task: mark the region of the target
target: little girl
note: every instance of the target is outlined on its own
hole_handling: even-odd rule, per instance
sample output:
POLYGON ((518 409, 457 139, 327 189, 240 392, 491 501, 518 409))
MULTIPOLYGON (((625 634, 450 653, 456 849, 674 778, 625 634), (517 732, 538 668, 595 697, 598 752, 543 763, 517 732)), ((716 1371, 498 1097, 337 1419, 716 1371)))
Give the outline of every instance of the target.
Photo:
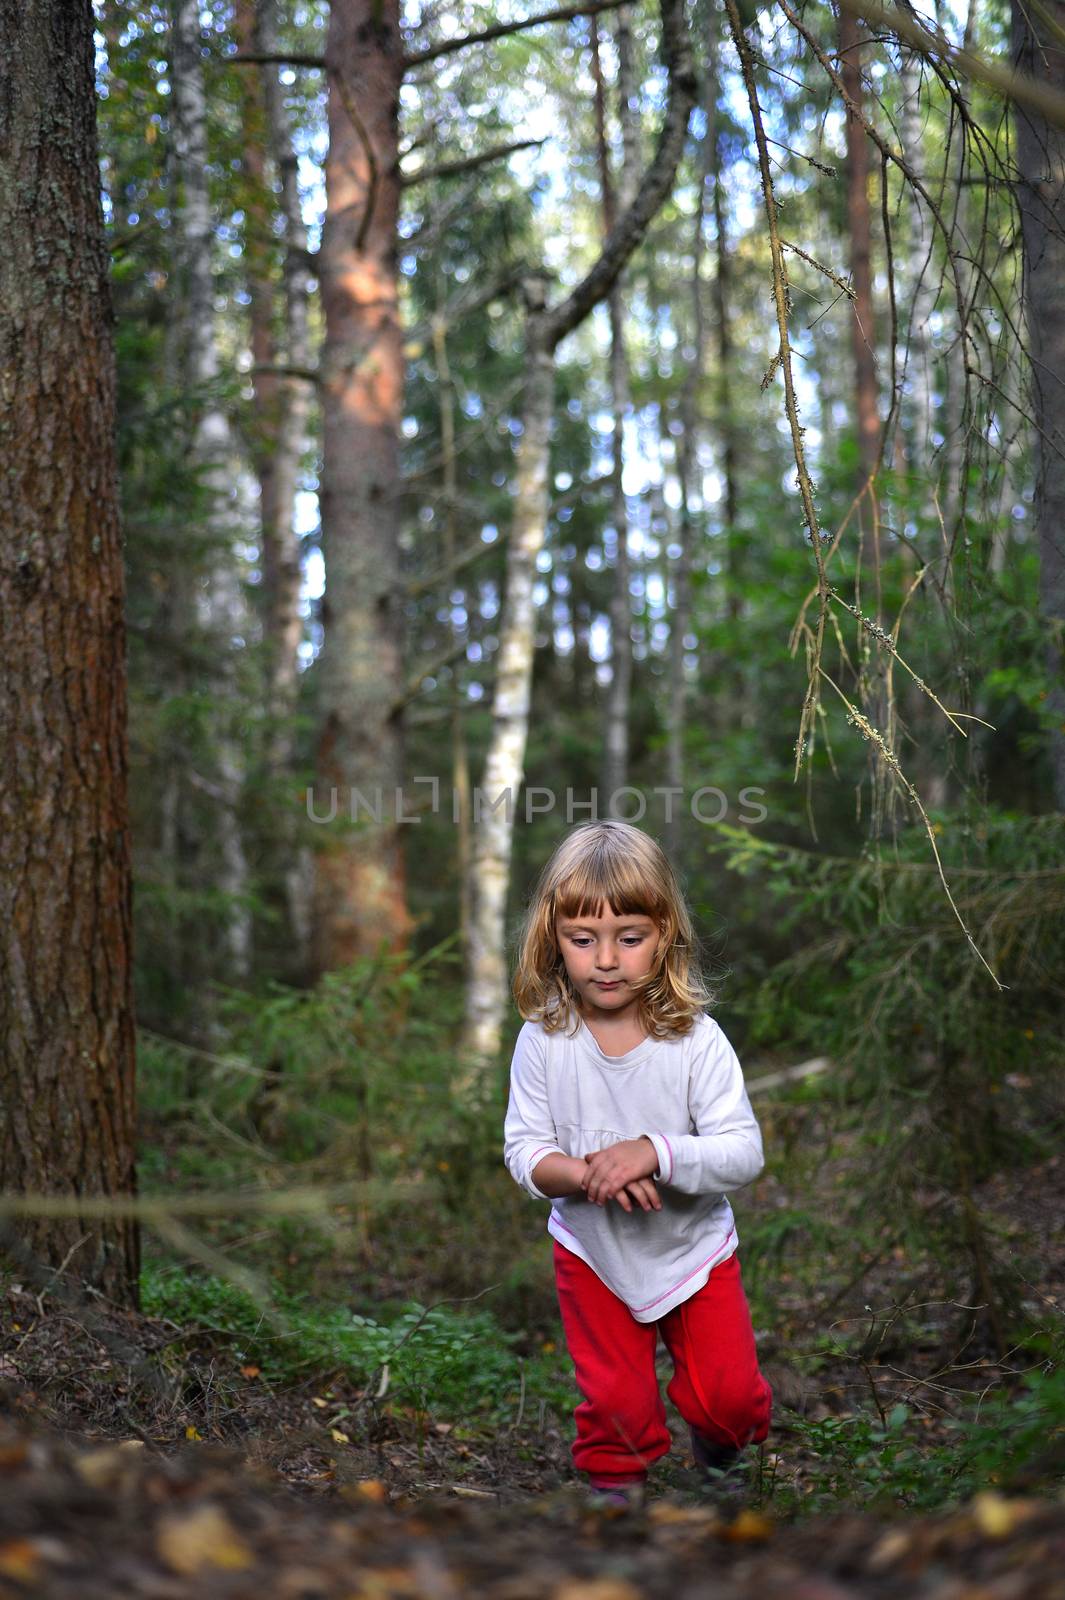
POLYGON ((773 1395, 759 1368, 748 1306, 741 1281, 735 1223, 726 1193, 751 1182, 763 1168, 762 1142, 736 1055, 720 1026, 703 1009, 710 998, 696 971, 692 924, 668 860, 655 841, 627 822, 607 821, 579 825, 563 839, 541 873, 523 928, 513 994, 524 1021, 513 1053, 504 1155, 510 1175, 535 1198, 553 1201, 548 1219, 562 1322, 582 1399, 572 1457, 595 1491, 622 1505, 640 1498, 649 1465, 669 1451, 671 1441, 654 1365, 659 1330, 675 1367, 666 1391, 691 1429, 693 1455, 703 1470, 731 1466, 747 1443, 767 1438, 773 1395))

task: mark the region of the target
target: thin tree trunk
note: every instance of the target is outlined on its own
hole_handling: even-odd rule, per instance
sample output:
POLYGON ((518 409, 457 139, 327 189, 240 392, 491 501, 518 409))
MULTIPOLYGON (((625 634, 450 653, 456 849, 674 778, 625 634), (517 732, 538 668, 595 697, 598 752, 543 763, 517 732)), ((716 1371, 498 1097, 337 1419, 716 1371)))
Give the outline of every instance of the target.
MULTIPOLYGON (((706 336, 702 275, 705 246, 705 222, 706 202, 715 163, 716 130, 713 112, 718 87, 712 75, 708 75, 704 86, 707 123, 703 141, 692 241, 692 273, 690 285, 693 353, 686 370, 680 401, 681 432, 677 462, 680 498, 679 552, 673 567, 673 608, 670 629, 670 682, 667 703, 667 769, 670 788, 683 790, 685 785, 684 750, 689 692, 685 661, 687 652, 684 640, 690 626, 694 533, 691 510, 695 471, 699 401, 704 375, 706 336)), ((675 795, 666 829, 667 846, 675 866, 681 866, 683 805, 675 795)))
MULTIPOLYGON (((127 796, 128 749, 124 584, 115 445, 115 380, 109 266, 100 201, 91 8, 58 0, 0 0, 0 360, 3 370, 4 489, 0 525, 0 625, 5 647, 6 692, 0 703, 0 1190, 29 1195, 120 1196, 135 1192, 135 1122, 131 856, 127 796)), ((22 1222, 13 1232, 18 1244, 54 1266, 64 1265, 121 1304, 136 1304, 139 1236, 131 1219, 22 1222)))
MULTIPOLYGON (((854 392, 858 452, 857 489, 863 493, 859 509, 862 544, 862 562, 872 586, 872 597, 865 597, 864 606, 879 619, 881 609, 879 526, 875 485, 869 484, 878 462, 881 428, 878 410, 872 282, 868 143, 862 123, 848 111, 845 115, 847 159, 847 215, 854 300, 851 318, 851 335, 855 377, 854 392)), ((864 108, 864 89, 861 74, 860 46, 862 38, 857 21, 849 10, 840 9, 838 39, 841 78, 848 95, 860 111, 864 108)))
POLYGON ((623 212, 592 268, 558 307, 546 309, 540 278, 527 291, 526 385, 513 530, 508 546, 507 587, 501 627, 492 734, 486 763, 484 808, 475 816, 473 921, 462 1063, 453 1085, 460 1098, 473 1102, 488 1098, 494 1090, 493 1071, 499 1048, 506 990, 505 925, 514 814, 524 773, 534 645, 533 587, 536 557, 544 542, 548 504, 548 463, 554 353, 560 343, 611 290, 672 187, 684 145, 696 84, 682 0, 661 0, 662 50, 668 73, 667 105, 657 149, 630 206, 623 212))
MULTIPOLYGON (((605 801, 628 782, 629 732, 632 664, 630 575, 628 551, 628 515, 623 481, 625 420, 629 405, 629 387, 624 335, 624 308, 620 281, 608 296, 610 332, 609 365, 613 419, 611 501, 616 550, 611 608, 611 676, 605 700, 602 773, 599 784, 605 801)), ((603 236, 608 238, 616 219, 614 188, 609 159, 605 87, 600 58, 598 20, 590 18, 591 60, 595 89, 594 100, 603 236)), ((631 85, 619 81, 619 102, 626 111, 631 85)))
MULTIPOLYGON (((1049 126, 1038 114, 1015 107, 1019 205, 1022 219, 1025 299, 1031 352, 1032 410, 1035 426, 1033 445, 1036 484, 1035 519, 1040 561, 1039 611, 1046 630, 1047 722, 1054 805, 1065 812, 1065 128, 1049 126)), ((1018 69, 1059 92, 1065 91, 1065 2, 1049 0, 1038 11, 1012 0, 1012 52, 1018 69)))
MULTIPOLYGON (((459 947, 464 968, 469 959, 471 834, 469 761, 466 743, 464 713, 457 667, 449 717, 450 723, 453 802, 453 820, 457 836, 456 868, 459 890, 459 947)), ((455 391, 448 358, 443 288, 442 284, 438 300, 438 313, 433 326, 433 341, 439 392, 442 464, 444 489, 444 562, 449 568, 456 557, 457 466, 455 450, 455 391)))
MULTIPOLYGON (((254 410, 252 449, 259 486, 259 514, 263 577, 260 614, 265 665, 265 738, 259 759, 266 793, 282 802, 270 805, 271 825, 260 842, 260 889, 282 930, 271 964, 293 982, 306 980, 310 958, 309 904, 313 895, 314 856, 298 838, 299 813, 290 803, 299 651, 303 628, 299 609, 300 560, 295 513, 301 459, 306 444, 311 385, 275 369, 309 370, 312 363, 308 326, 309 277, 306 262, 307 237, 298 193, 297 160, 276 66, 265 65, 242 80, 245 163, 249 192, 245 209, 254 410), (283 232, 281 340, 275 336, 275 294, 272 268, 274 203, 269 168, 278 175, 283 232)), ((276 0, 238 0, 234 25, 241 52, 277 53, 276 0)))
MULTIPOLYGON (((271 443, 272 459, 268 492, 264 494, 262 521, 267 640, 270 654, 270 713, 277 729, 272 754, 273 769, 282 771, 292 755, 292 732, 286 720, 293 710, 301 639, 299 546, 295 528, 295 502, 312 398, 311 386, 301 378, 277 377, 277 420, 271 443)), ((289 117, 275 68, 267 68, 262 76, 268 147, 280 181, 280 203, 284 220, 283 297, 285 340, 282 360, 292 370, 310 370, 313 364, 308 325, 309 275, 306 263, 307 235, 300 203, 297 159, 289 117)), ((261 53, 278 51, 276 0, 256 0, 256 42, 261 53)))
POLYGON ((319 720, 316 816, 330 816, 334 797, 342 820, 356 813, 357 826, 332 835, 317 856, 314 967, 319 972, 341 967, 380 948, 403 949, 410 931, 397 793, 402 785, 403 614, 399 566, 399 449, 404 379, 396 263, 399 196, 398 113, 403 64, 398 0, 333 0, 327 41, 329 149, 325 167, 327 204, 318 271, 326 329, 319 390, 323 410, 322 531, 327 584, 323 606, 324 644, 317 667, 319 720))
MULTIPOLYGON (((180 292, 174 301, 184 380, 199 410, 190 452, 190 467, 208 491, 207 525, 214 545, 208 592, 201 610, 201 621, 216 634, 219 643, 221 683, 215 693, 230 689, 232 638, 247 638, 250 620, 235 565, 234 537, 237 531, 229 486, 235 475, 233 443, 227 418, 216 393, 222 368, 216 338, 212 276, 213 228, 207 174, 207 111, 198 0, 173 0, 171 82, 173 157, 179 195, 174 209, 180 292)), ((244 757, 233 735, 223 726, 216 736, 217 799, 216 822, 220 862, 219 885, 230 898, 224 942, 230 971, 235 978, 246 978, 251 967, 252 923, 246 900, 249 886, 240 810, 244 779, 244 757)))

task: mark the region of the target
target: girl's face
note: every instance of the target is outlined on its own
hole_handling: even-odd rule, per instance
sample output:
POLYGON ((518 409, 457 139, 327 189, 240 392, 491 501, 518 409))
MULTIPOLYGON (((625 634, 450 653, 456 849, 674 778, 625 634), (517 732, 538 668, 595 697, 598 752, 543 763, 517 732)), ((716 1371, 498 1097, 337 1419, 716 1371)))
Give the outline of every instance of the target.
POLYGON ((606 905, 602 916, 558 917, 555 924, 555 935, 569 978, 586 1014, 620 1016, 636 1012, 639 997, 631 988, 631 981, 645 977, 653 968, 658 942, 658 927, 651 917, 639 914, 615 915, 611 907, 606 905))

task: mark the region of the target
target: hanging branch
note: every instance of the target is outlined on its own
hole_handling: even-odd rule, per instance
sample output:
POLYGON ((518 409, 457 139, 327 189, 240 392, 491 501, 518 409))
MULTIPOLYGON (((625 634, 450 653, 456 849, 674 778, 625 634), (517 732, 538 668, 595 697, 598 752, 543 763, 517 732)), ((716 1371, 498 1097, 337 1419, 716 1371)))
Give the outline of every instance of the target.
POLYGON ((817 676, 820 666, 828 608, 828 584, 821 545, 822 535, 814 499, 814 489, 806 461, 795 390, 788 322, 791 304, 783 242, 780 237, 768 145, 754 77, 752 54, 735 0, 726 0, 727 21, 738 53, 754 129, 773 266, 773 288, 778 330, 778 349, 763 384, 764 389, 778 367, 782 371, 785 393, 785 408, 789 424, 805 523, 811 537, 818 574, 819 607, 814 644, 814 653, 795 746, 795 780, 798 775, 818 700, 817 676))
POLYGON ((408 68, 432 61, 475 44, 491 41, 549 23, 570 21, 582 16, 595 15, 617 8, 630 0, 583 0, 585 2, 537 14, 531 17, 493 25, 481 31, 442 41, 421 50, 409 52, 404 59, 404 66, 408 68))
MULTIPOLYGON (((950 891, 939 854, 932 825, 916 791, 903 772, 896 756, 878 729, 873 726, 859 709, 853 705, 836 683, 819 666, 818 671, 834 689, 847 708, 848 722, 857 727, 864 737, 876 747, 903 787, 919 813, 926 829, 942 885, 949 903, 971 949, 990 975, 999 992, 1006 989, 980 951, 963 919, 950 891)), ((727 4, 732 4, 735 0, 727 0, 727 4)))

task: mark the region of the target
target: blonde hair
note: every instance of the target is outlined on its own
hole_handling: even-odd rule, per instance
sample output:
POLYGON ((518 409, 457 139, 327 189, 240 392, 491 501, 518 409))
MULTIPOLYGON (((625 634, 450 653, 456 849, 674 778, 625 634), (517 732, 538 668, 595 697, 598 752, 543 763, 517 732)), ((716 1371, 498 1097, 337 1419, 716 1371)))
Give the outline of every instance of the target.
POLYGON ((685 1035, 713 997, 701 973, 693 926, 672 866, 658 843, 632 824, 616 820, 580 824, 559 843, 542 870, 522 924, 512 993, 521 1016, 553 1032, 572 1021, 575 1033, 581 1019, 578 998, 570 982, 554 931, 557 917, 599 916, 605 900, 617 916, 643 914, 656 922, 659 938, 654 961, 648 976, 631 986, 637 989, 639 1018, 647 1034, 657 1038, 685 1035))

